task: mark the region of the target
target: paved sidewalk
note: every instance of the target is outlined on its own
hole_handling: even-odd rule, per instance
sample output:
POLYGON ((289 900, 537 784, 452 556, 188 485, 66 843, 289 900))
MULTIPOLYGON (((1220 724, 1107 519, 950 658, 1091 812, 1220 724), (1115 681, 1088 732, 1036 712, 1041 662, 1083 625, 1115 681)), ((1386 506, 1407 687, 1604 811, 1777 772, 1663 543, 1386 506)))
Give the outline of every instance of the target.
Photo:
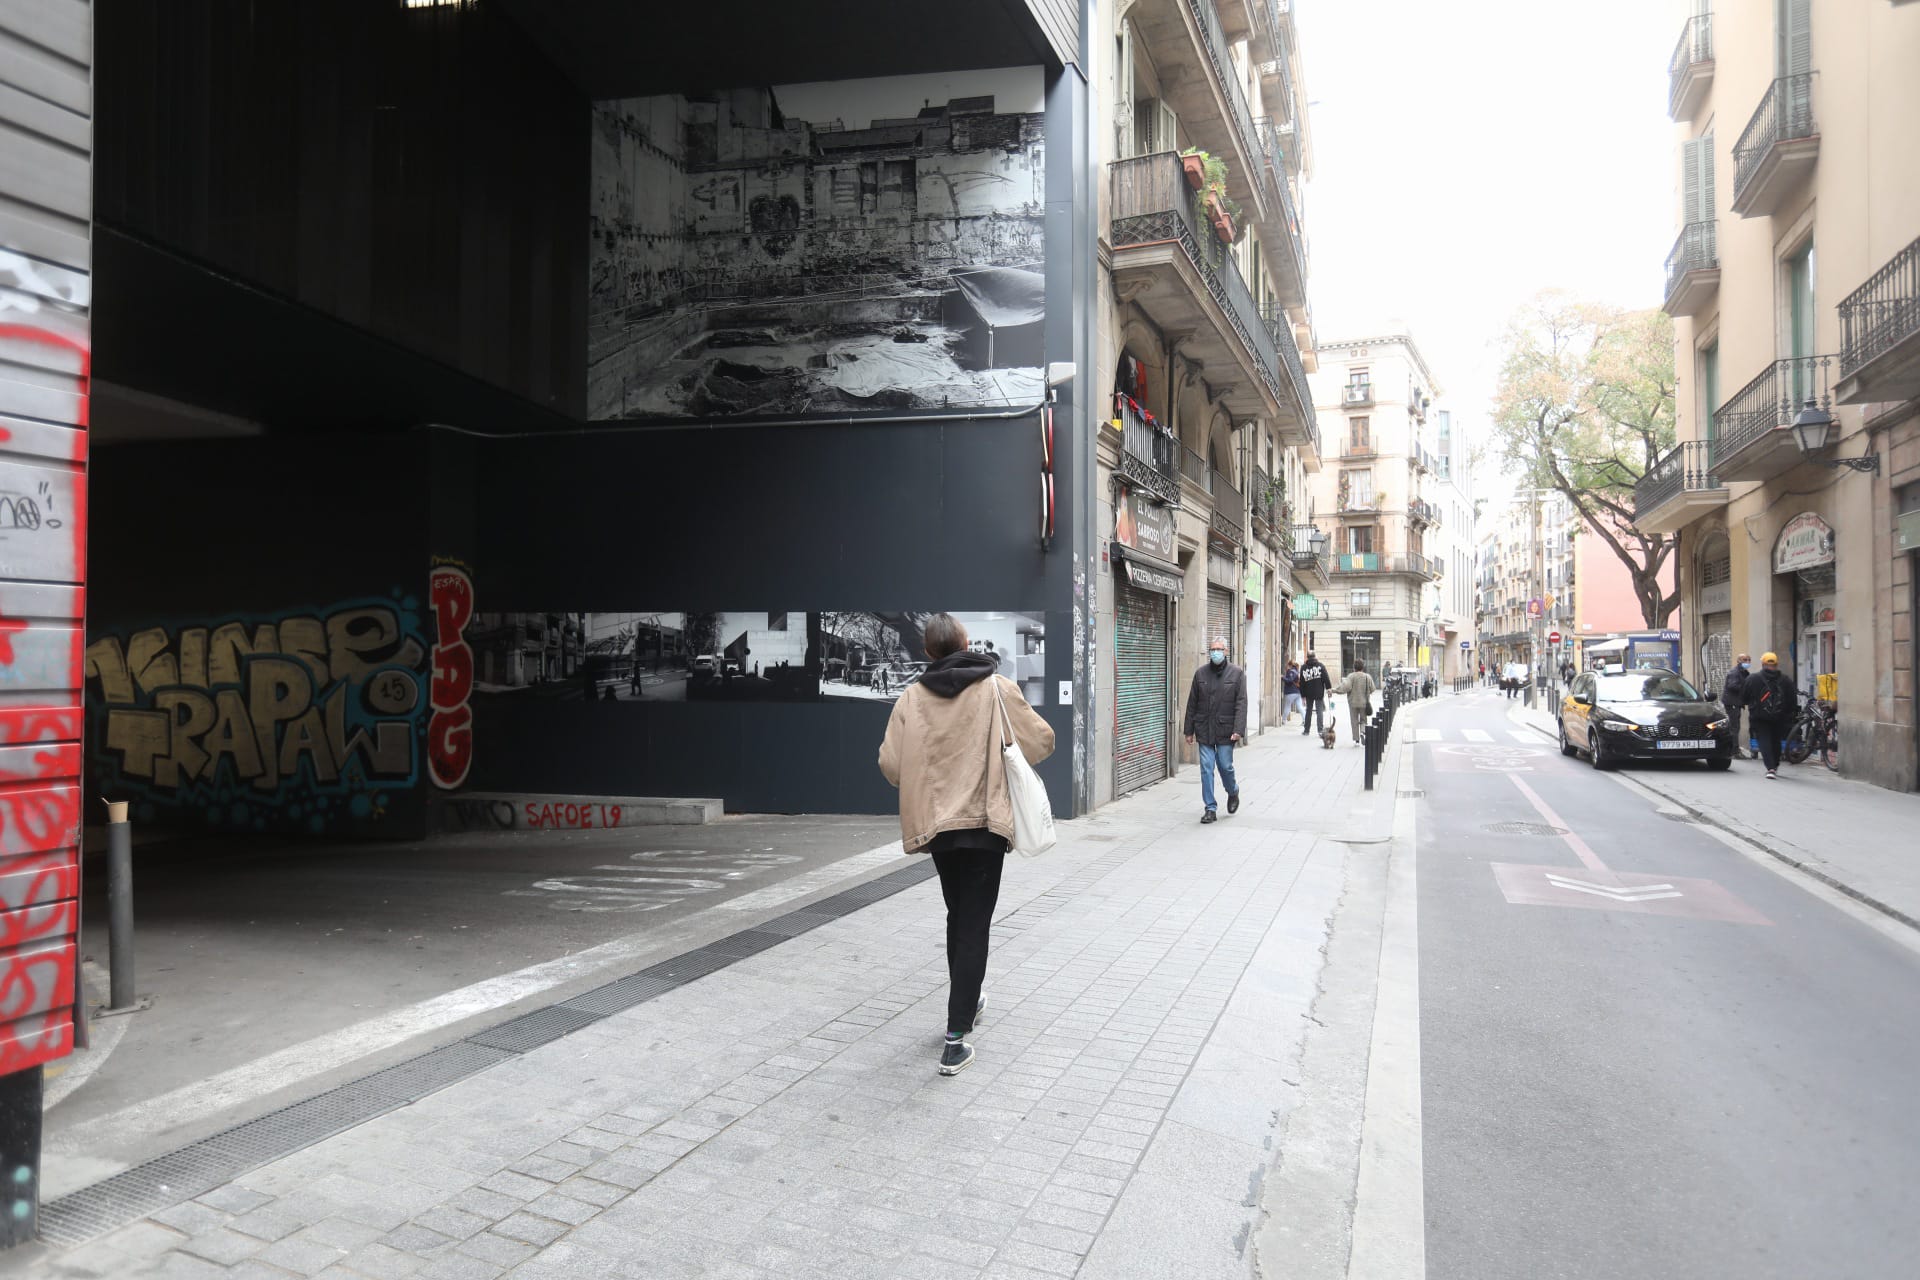
MULTIPOLYGON (((1920 842, 1913 833, 1920 822, 1920 797, 1845 779, 1812 760, 1799 766, 1783 765, 1778 781, 1768 783, 1758 762, 1739 761, 1725 774, 1671 766, 1632 768, 1630 778, 1695 816, 1907 924, 1920 929, 1920 842)), ((1557 741, 1557 722, 1549 710, 1514 707, 1509 716, 1557 741)))
POLYGON ((1360 792, 1360 753, 1272 730, 1241 752, 1242 812, 1201 827, 1194 770, 1067 825, 1059 850, 1043 860, 1009 859, 976 1064, 955 1079, 935 1075, 947 988, 938 883, 922 883, 487 1070, 81 1247, 31 1260, 28 1274, 51 1277, 421 1277, 425 1280, 567 1277, 1246 1277, 1266 1179, 1299 1082, 1299 1061, 1350 847, 1389 835, 1393 792, 1360 792))

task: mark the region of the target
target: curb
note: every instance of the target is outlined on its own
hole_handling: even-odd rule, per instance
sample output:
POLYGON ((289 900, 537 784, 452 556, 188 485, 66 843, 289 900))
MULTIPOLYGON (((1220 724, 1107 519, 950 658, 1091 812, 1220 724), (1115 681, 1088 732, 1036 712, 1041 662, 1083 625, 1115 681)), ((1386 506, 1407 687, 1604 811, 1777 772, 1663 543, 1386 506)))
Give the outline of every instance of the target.
MULTIPOLYGON (((1697 808, 1686 800, 1643 776, 1634 775, 1632 782, 1682 810, 1695 822, 1712 827, 1744 842, 1798 871, 1910 928, 1920 931, 1920 920, 1817 867, 1811 865, 1753 832, 1740 828, 1697 808)), ((1509 711, 1508 718, 1515 723, 1546 736, 1557 745, 1557 740, 1544 729, 1509 711)))

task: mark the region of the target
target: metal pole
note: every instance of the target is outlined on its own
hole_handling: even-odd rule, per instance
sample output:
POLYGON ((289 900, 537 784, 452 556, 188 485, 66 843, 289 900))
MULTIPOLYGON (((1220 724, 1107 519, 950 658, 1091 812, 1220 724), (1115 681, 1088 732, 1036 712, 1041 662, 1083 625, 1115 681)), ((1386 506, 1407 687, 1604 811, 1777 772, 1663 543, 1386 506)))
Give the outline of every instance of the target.
POLYGON ((130 824, 128 820, 128 803, 109 801, 108 841, 110 1005, 115 1011, 130 1009, 137 1004, 133 932, 133 896, 130 824))
POLYGON ((36 1239, 43 1121, 43 1069, 39 1064, 29 1068, 0 1076, 0 1169, 5 1169, 4 1194, 0 1196, 0 1250, 28 1244, 36 1239))

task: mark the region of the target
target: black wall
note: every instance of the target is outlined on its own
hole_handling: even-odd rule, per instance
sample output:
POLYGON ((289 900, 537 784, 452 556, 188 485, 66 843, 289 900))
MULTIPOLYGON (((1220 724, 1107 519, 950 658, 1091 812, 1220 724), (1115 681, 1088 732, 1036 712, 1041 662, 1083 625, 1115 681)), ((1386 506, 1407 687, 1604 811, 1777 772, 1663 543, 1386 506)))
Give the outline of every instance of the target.
MULTIPOLYGON (((343 321, 551 409, 577 416, 584 403, 588 104, 515 25, 484 4, 462 9, 408 9, 398 0, 329 0, 320 4, 246 0, 102 0, 96 5, 96 100, 95 217, 102 225, 343 321)), ((212 315, 204 348, 218 360, 220 316, 212 315)))
MULTIPOLYGON (((475 542, 468 562, 481 611, 877 610, 1022 611, 1048 614, 1048 704, 1057 681, 1072 678, 1066 556, 1040 550, 1036 507, 1040 457, 1038 413, 1011 419, 846 423, 793 426, 601 430, 566 437, 477 444, 475 542)), ((470 787, 558 792, 721 796, 733 811, 888 812, 898 801, 875 765, 890 706, 858 703, 761 704, 517 701, 475 697, 476 756, 470 787)), ((1070 812, 1071 709, 1048 705, 1040 710, 1056 728, 1057 754, 1041 769, 1060 813, 1070 812)))

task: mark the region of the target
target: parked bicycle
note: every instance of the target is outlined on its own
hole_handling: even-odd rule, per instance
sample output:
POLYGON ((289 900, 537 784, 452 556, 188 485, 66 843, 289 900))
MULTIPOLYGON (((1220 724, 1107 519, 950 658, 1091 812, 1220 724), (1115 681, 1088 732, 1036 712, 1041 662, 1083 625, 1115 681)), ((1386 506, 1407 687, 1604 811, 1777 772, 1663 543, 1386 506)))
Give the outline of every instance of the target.
POLYGON ((1805 694, 1801 709, 1782 745, 1782 757, 1791 764, 1800 764, 1817 753, 1823 765, 1830 770, 1837 771, 1839 763, 1839 739, 1837 706, 1834 702, 1818 698, 1810 688, 1805 694))

